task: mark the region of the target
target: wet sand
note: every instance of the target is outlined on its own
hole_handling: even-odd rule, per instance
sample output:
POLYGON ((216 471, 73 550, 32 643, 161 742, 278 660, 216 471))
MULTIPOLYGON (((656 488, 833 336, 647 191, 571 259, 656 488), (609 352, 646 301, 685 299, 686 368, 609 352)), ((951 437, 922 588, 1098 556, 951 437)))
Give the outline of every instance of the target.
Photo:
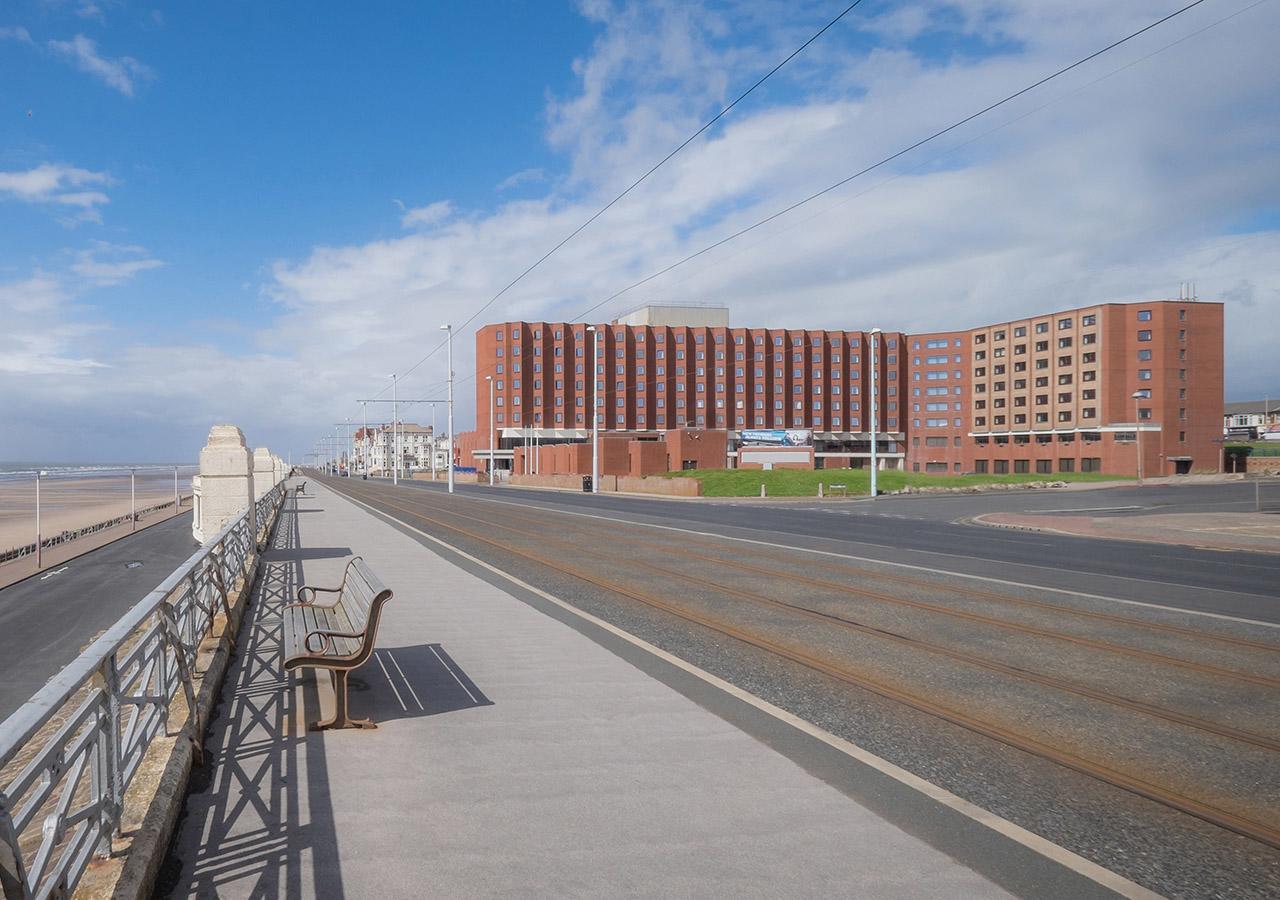
MULTIPOLYGON (((46 538, 128 514, 130 510, 130 486, 128 474, 42 479, 40 487, 41 513, 41 534, 46 538)), ((35 541, 35 486, 33 478, 13 479, 0 479, 0 552, 35 541)), ((172 473, 138 473, 136 481, 136 508, 140 510, 174 499, 172 473)), ((184 498, 190 495, 190 477, 179 479, 179 488, 184 498)))

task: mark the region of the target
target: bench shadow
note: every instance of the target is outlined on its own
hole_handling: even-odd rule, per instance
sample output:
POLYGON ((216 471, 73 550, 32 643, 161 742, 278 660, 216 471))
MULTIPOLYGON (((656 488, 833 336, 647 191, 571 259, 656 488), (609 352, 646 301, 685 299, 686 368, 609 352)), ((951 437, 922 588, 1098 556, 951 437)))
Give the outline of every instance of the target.
POLYGON ((369 716, 377 723, 401 719, 438 715, 493 705, 491 701, 438 642, 397 648, 378 648, 365 665, 350 675, 349 688, 354 715, 369 716))
POLYGON ((258 578, 205 742, 203 766, 194 769, 184 811, 155 891, 157 897, 248 897, 277 898, 306 896, 340 900, 344 894, 323 741, 306 739, 305 722, 319 717, 319 701, 311 679, 299 683, 282 670, 282 610, 303 583, 303 560, 350 554, 344 547, 302 550, 293 492, 283 505, 269 551, 262 556, 258 578))

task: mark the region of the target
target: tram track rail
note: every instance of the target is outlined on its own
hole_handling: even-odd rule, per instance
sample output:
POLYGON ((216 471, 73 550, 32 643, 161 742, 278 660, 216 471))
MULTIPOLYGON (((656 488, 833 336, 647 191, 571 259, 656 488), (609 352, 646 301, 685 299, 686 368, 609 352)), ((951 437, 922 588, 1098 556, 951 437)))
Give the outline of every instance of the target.
MULTIPOLYGON (((370 504, 385 507, 539 566, 571 577, 770 654, 1128 792, 1280 850, 1280 828, 1184 794, 1143 777, 1066 750, 1009 727, 957 709, 844 664, 703 611, 695 610, 601 573, 495 537, 491 529, 501 529, 542 543, 569 547, 577 557, 605 558, 585 551, 580 545, 550 538, 545 531, 523 531, 510 524, 511 519, 532 522, 528 517, 503 513, 507 522, 484 518, 415 498, 403 504, 379 491, 336 485, 339 491, 370 504), (490 529, 489 533, 448 520, 450 516, 490 529)), ((1239 742, 1272 753, 1280 749, 1276 739, 1066 681, 1058 677, 991 660, 814 609, 726 586, 722 583, 647 563, 638 563, 668 577, 682 578, 719 592, 916 649, 940 655, 996 673, 1025 680, 1239 742)), ((1191 667, 1200 674, 1244 675, 1211 667, 1191 667)), ((813 578, 814 586, 845 589, 849 586, 813 578)), ((795 574, 761 570, 775 577, 796 578, 795 574)), ((687 556, 716 563, 716 559, 686 552, 687 556)), ((1276 680, 1263 678, 1250 683, 1268 686, 1276 680)), ((1190 662, 1154 654, 1161 661, 1190 662)), ((940 587, 921 579, 914 579, 933 589, 940 587)))

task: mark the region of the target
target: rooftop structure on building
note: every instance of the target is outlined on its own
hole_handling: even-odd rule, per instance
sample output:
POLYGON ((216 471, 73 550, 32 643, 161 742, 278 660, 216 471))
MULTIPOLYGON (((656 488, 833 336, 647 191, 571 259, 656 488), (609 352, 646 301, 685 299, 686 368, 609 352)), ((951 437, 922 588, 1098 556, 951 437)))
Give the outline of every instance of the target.
POLYGON ((631 326, 700 327, 729 327, 729 307, 709 304, 682 304, 680 305, 643 305, 621 315, 615 320, 615 324, 631 326))

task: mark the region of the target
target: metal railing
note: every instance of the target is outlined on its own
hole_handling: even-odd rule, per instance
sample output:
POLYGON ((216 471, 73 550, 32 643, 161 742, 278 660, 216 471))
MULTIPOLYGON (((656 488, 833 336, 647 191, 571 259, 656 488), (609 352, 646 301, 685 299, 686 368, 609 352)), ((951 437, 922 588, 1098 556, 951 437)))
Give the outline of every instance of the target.
POLYGON ((167 730, 171 703, 182 690, 197 742, 201 731, 192 678, 199 644, 209 635, 219 610, 230 614, 230 593, 241 579, 250 580, 285 496, 284 484, 276 486, 196 552, 5 721, 0 722, 0 892, 5 900, 69 896, 93 857, 108 855, 120 827, 125 795, 152 741, 167 730))

